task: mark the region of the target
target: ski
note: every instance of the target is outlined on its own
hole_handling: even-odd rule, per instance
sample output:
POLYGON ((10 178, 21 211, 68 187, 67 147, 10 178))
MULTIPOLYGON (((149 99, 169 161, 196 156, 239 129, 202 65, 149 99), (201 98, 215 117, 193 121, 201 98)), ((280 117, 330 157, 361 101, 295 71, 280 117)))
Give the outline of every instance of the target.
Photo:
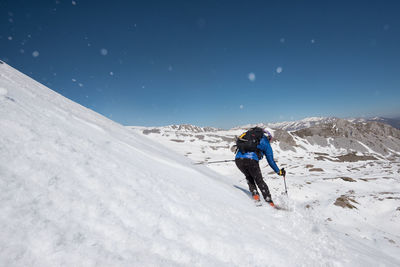
POLYGON ((282 207, 284 206, 274 204, 274 206, 269 205, 268 203, 264 203, 260 201, 256 202, 255 201, 255 206, 258 207, 268 207, 278 210, 287 211, 291 211, 285 207, 282 207))
POLYGON ((277 205, 276 204, 273 208, 277 210, 289 211, 287 208, 277 205))

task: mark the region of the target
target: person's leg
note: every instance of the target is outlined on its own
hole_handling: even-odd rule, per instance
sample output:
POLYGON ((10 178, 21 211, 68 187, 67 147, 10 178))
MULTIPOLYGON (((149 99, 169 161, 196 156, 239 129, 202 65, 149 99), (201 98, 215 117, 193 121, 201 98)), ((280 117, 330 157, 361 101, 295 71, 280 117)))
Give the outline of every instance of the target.
POLYGON ((253 197, 259 195, 258 192, 255 182, 249 171, 249 165, 252 165, 248 162, 254 160, 246 159, 236 159, 235 162, 240 171, 244 174, 248 184, 249 190, 252 194, 253 198, 257 200, 257 197, 253 197))
POLYGON ((272 202, 271 195, 269 189, 267 185, 263 179, 261 171, 258 162, 254 160, 252 160, 248 167, 248 171, 257 185, 261 192, 264 198, 267 202, 272 202))

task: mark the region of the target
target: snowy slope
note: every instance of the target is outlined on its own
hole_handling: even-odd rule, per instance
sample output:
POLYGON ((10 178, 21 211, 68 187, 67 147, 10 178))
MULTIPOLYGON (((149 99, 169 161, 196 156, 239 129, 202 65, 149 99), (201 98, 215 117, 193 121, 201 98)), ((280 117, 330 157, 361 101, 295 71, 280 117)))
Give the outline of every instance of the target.
POLYGON ((233 182, 231 178, 214 172, 203 166, 195 166, 186 158, 140 133, 136 133, 85 108, 61 96, 5 64, 0 64, 0 230, 0 266, 268 266, 351 266, 378 265, 395 266, 400 263, 400 257, 394 253, 391 244, 378 241, 375 245, 363 242, 330 227, 319 214, 299 209, 293 204, 293 212, 276 211, 266 207, 255 207, 249 198, 242 184, 233 182))
MULTIPOLYGON (((288 132, 278 129, 270 129, 275 135, 273 146, 275 159, 281 167, 285 167, 288 172, 287 179, 291 201, 297 212, 305 216, 317 217, 333 231, 344 234, 359 242, 394 255, 399 255, 400 231, 400 175, 400 131, 389 126, 373 122, 353 123, 339 118, 319 125, 314 125, 295 132, 288 132)), ((228 130, 192 132, 179 130, 179 126, 172 128, 167 126, 154 128, 128 127, 134 132, 141 133, 153 141, 158 142, 187 157, 195 163, 200 162, 217 172, 229 178, 243 188, 247 188, 245 180, 232 162, 213 162, 233 159, 234 155, 230 149, 236 136, 240 135, 244 127, 240 127, 228 130)), ((273 198, 281 200, 280 195, 284 188, 281 179, 275 174, 263 159, 261 163, 263 175, 271 190, 273 198)))

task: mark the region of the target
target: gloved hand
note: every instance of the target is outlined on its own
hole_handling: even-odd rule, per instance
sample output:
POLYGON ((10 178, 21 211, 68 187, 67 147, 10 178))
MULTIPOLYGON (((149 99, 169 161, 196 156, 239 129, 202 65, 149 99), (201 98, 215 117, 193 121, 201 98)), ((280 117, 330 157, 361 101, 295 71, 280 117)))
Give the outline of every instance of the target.
POLYGON ((285 176, 286 174, 286 172, 284 168, 280 169, 280 170, 278 174, 280 176, 285 176))

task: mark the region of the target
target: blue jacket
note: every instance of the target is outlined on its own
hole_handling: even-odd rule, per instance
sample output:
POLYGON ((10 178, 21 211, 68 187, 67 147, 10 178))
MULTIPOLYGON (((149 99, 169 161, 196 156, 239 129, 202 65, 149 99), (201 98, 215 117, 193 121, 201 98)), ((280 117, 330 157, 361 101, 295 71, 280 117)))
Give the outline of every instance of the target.
POLYGON ((268 163, 271 168, 278 174, 280 170, 274 160, 272 148, 268 139, 265 135, 264 135, 262 139, 261 138, 260 143, 257 147, 262 153, 260 158, 259 159, 256 152, 250 152, 242 153, 238 151, 235 158, 247 158, 259 161, 265 154, 268 163))

